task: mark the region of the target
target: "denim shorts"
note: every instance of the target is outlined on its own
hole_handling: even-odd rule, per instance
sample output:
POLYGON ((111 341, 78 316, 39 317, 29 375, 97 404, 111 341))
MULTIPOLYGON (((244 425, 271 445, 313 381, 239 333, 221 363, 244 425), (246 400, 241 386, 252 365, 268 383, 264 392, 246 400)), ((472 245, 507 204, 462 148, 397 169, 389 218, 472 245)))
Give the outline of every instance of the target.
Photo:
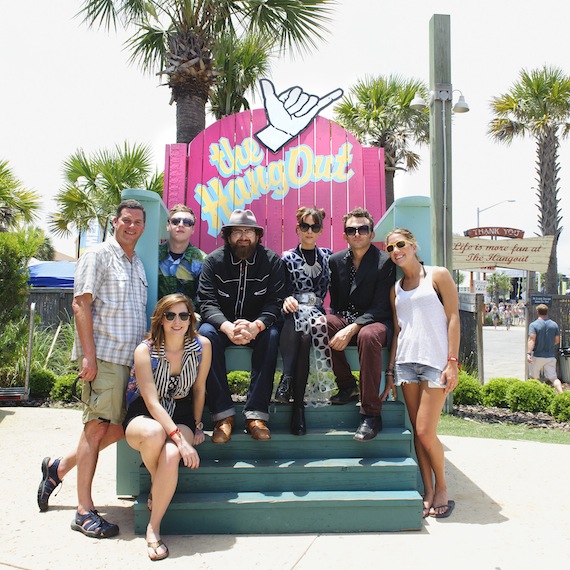
POLYGON ((442 371, 424 364, 414 363, 395 364, 395 386, 401 386, 402 384, 413 383, 428 382, 428 387, 433 388, 443 388, 445 387, 441 382, 442 371))

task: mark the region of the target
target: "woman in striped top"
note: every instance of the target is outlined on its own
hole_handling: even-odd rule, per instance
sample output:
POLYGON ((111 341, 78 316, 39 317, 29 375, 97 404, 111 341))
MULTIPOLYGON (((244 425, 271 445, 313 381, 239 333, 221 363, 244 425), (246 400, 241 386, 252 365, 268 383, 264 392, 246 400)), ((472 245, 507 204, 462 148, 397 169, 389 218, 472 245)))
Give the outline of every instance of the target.
POLYGON ((160 298, 151 319, 151 330, 146 339, 136 348, 134 357, 135 367, 131 385, 136 383, 140 395, 129 404, 124 426, 126 440, 130 446, 141 453, 142 460, 150 473, 152 482, 152 493, 149 497, 150 520, 146 532, 148 555, 151 560, 160 560, 168 556, 168 549, 160 538, 160 524, 177 487, 179 463, 181 459, 185 466, 194 469, 199 466, 199 456, 194 447, 204 441, 202 418, 205 396, 205 384, 211 361, 211 346, 209 340, 197 334, 195 330, 196 319, 191 300, 183 294, 177 293, 160 298))

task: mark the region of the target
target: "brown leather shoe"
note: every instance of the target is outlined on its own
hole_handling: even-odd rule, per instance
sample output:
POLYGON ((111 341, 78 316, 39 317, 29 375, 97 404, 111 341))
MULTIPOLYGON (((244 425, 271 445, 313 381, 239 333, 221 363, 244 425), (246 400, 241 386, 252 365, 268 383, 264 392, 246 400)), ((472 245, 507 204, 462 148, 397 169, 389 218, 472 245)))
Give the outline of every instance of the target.
POLYGON ((212 443, 217 443, 221 444, 226 443, 231 439, 232 428, 233 428, 235 421, 235 416, 230 416, 218 421, 215 426, 211 439, 212 443))
POLYGON ((246 420, 246 429, 251 435, 253 439, 258 440, 269 440, 271 437, 270 431, 263 420, 257 419, 253 419, 251 420, 246 420))

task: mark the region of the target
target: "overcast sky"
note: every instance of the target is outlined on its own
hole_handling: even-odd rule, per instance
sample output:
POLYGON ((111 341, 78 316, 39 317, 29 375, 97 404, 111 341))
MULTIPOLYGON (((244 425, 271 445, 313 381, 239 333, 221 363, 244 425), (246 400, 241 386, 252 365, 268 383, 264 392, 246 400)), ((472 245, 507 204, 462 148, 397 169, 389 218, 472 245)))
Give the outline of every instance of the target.
MULTIPOLYGON (((292 85, 301 85, 305 91, 321 95, 340 87, 346 91, 367 74, 397 74, 429 81, 429 21, 434 13, 451 15, 451 47, 453 88, 461 90, 472 111, 453 118, 453 228, 457 233, 476 226, 476 211, 513 198, 517 202, 501 204, 480 213, 480 224, 521 228, 529 238, 538 233, 534 142, 530 139, 515 142, 509 147, 491 142, 486 134, 491 115, 489 105, 490 98, 507 91, 523 68, 533 69, 546 64, 560 66, 570 75, 568 21, 570 6, 558 0, 506 2, 483 0, 472 4, 456 1, 410 0, 396 3, 379 0, 339 0, 328 42, 310 56, 292 61, 285 59, 274 65, 270 76, 279 92, 292 85)), ((89 30, 74 16, 81 6, 80 0, 21 2, 0 0, 3 27, 0 36, 0 159, 7 161, 26 187, 38 191, 45 199, 45 216, 55 208, 51 198, 62 185, 62 162, 80 147, 89 152, 127 141, 150 144, 158 167, 164 168, 164 145, 175 142, 175 107, 169 106, 170 92, 153 77, 144 76, 136 67, 127 65, 128 53, 122 49, 126 34, 89 30)), ((560 155, 560 195, 564 229, 558 249, 559 272, 570 274, 570 143, 563 140, 560 155)), ((396 175, 395 196, 429 195, 429 161, 426 149, 419 173, 396 175)), ((55 241, 59 250, 72 254, 73 244, 55 241)), ((332 117, 328 109, 322 114, 332 117)))

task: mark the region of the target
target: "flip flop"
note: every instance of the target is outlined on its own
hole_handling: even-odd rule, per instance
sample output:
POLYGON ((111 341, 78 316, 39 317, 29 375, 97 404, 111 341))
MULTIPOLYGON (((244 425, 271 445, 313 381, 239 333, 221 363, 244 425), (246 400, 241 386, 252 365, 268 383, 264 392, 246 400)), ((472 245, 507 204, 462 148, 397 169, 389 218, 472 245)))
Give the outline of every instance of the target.
POLYGON ((437 518, 446 518, 450 516, 454 510, 455 504, 454 500, 449 500, 447 504, 448 505, 433 506, 434 512, 439 510, 444 509, 442 512, 438 512, 430 513, 430 516, 437 518))
POLYGON ((430 508, 432 507, 423 507, 423 509, 422 518, 424 519, 428 517, 430 513, 430 508))
POLYGON ((167 547, 162 540, 151 542, 147 542, 147 547, 153 549, 157 557, 151 557, 149 553, 150 561, 157 561, 165 559, 169 556, 169 551, 167 547), (158 547, 163 546, 166 550, 162 554, 158 554, 158 547))

